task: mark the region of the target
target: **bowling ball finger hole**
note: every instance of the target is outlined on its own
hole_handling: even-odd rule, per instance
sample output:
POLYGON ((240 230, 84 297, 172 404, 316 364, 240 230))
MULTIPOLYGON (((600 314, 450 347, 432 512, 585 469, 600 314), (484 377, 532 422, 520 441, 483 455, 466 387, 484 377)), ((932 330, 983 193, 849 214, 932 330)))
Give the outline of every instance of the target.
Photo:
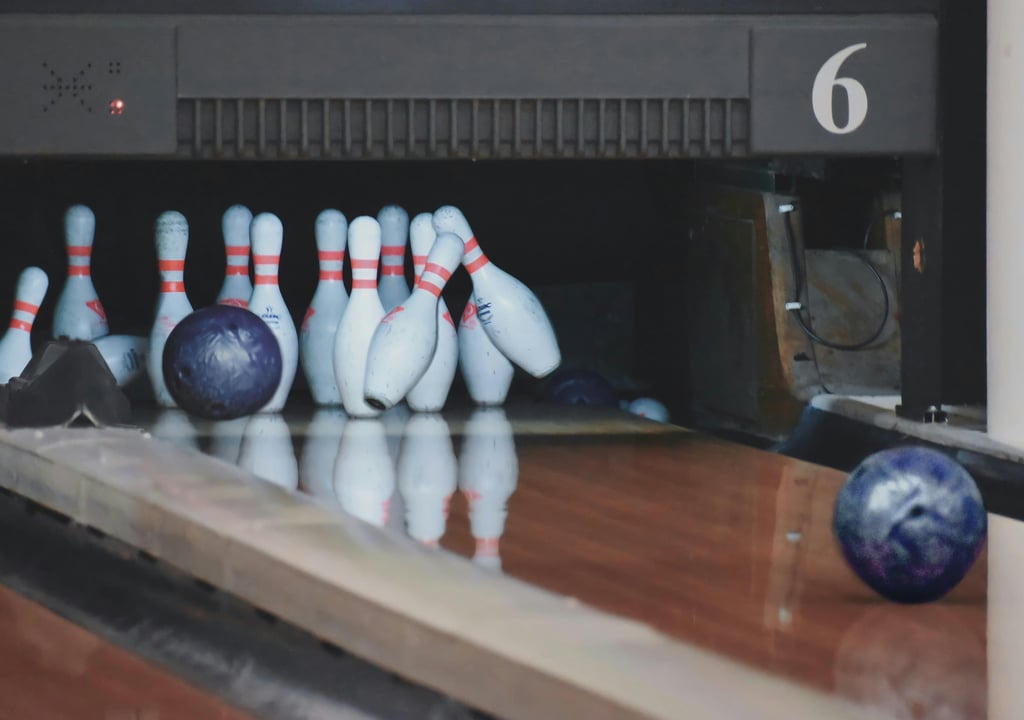
POLYGON ((910 509, 909 514, 909 518, 916 518, 921 516, 925 514, 925 508, 919 505, 915 505, 910 509))
POLYGON ((213 414, 218 415, 222 415, 226 413, 226 406, 222 403, 216 402, 211 405, 209 409, 213 414))

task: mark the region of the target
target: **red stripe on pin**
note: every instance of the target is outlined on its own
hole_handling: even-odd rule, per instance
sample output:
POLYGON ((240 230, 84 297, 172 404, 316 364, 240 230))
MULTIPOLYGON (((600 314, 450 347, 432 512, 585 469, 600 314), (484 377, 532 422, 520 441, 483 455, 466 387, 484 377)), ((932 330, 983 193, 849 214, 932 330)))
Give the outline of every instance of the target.
POLYGON ((249 270, 247 265, 244 266, 240 265, 227 265, 226 275, 230 276, 239 275, 248 275, 249 270))
POLYGON ((184 271, 185 260, 181 260, 159 260, 158 266, 160 271, 184 271))
POLYGON ((250 250, 248 246, 226 246, 226 255, 230 257, 241 257, 243 256, 248 257, 250 250))
POLYGON ((481 254, 477 259, 465 265, 466 270, 471 274, 478 270, 489 262, 488 258, 485 255, 481 254))
POLYGON ((428 256, 426 255, 417 255, 413 254, 413 260, 414 264, 422 265, 426 263, 428 256))
POLYGON ((477 249, 479 246, 475 236, 474 236, 464 243, 464 253, 468 253, 475 249, 477 249))
POLYGON ((320 280, 338 281, 342 281, 342 271, 338 270, 336 271, 321 271, 319 276, 320 280))
POLYGON ((70 246, 66 248, 68 256, 73 257, 91 257, 92 246, 70 246))
POLYGON ((32 328, 32 323, 19 319, 11 319, 9 328, 13 329, 22 330, 26 332, 30 332, 32 328))
POLYGON ((69 266, 68 271, 68 276, 90 276, 90 268, 87 266, 69 266))
POLYGON ((434 284, 428 281, 424 281, 422 278, 418 286, 419 287, 429 292, 436 297, 440 297, 441 293, 441 288, 434 284))
POLYGON ((424 267, 424 272, 430 272, 436 274, 444 280, 447 281, 451 278, 451 271, 443 266, 436 263, 429 263, 424 267))
POLYGON ((276 274, 272 275, 266 274, 256 274, 254 284, 258 285, 262 285, 275 284, 278 282, 278 277, 276 274))
POLYGON ((254 255, 253 260, 254 264, 276 264, 279 262, 280 256, 278 255, 254 255))
POLYGON ((376 289, 377 284, 375 279, 354 279, 352 285, 353 289, 376 289))
POLYGON ((400 246, 383 246, 381 252, 382 256, 404 256, 405 252, 405 248, 400 246))
POLYGON ((22 301, 16 301, 14 304, 14 310, 17 311, 30 313, 34 315, 38 312, 39 306, 35 305, 22 301))
POLYGON ((340 261, 344 261, 345 251, 325 251, 327 250, 318 252, 319 260, 323 262, 340 261))
POLYGON ((404 267, 399 265, 390 266, 388 265, 384 265, 380 273, 385 276, 400 276, 404 275, 404 267))
POLYGON ((376 270, 379 262, 375 259, 352 259, 351 263, 352 269, 369 269, 376 270))
POLYGON ((166 293, 171 293, 184 292, 184 283, 182 282, 170 281, 161 283, 161 292, 166 293))

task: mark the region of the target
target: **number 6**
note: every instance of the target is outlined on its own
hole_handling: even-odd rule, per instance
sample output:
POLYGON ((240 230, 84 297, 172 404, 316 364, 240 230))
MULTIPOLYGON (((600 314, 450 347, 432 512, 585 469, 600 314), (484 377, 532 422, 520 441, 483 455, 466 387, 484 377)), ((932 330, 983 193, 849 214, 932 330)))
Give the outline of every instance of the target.
POLYGON ((857 80, 847 77, 837 77, 841 65, 851 55, 867 47, 866 43, 859 43, 845 48, 831 56, 822 66, 816 75, 812 89, 812 106, 815 117, 825 130, 833 134, 843 135, 853 132, 863 124, 868 111, 868 98, 864 86, 857 80), (848 118, 846 124, 841 127, 836 124, 833 113, 833 89, 837 85, 846 91, 848 103, 848 118))

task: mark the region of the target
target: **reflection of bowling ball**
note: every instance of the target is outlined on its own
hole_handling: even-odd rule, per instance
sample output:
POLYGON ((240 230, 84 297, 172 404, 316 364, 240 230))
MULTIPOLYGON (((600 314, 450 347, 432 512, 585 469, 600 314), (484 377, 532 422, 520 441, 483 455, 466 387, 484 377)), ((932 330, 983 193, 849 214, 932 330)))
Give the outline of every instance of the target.
POLYGON ((194 415, 213 420, 227 420, 256 412, 268 402, 276 390, 281 378, 282 360, 279 344, 269 327, 257 315, 243 308, 216 305, 195 311, 182 320, 168 336, 163 355, 163 372, 169 392, 181 408, 194 415))
POLYGON ((940 452, 920 447, 906 447, 881 451, 870 456, 857 466, 839 493, 836 501, 833 528, 848 563, 863 581, 884 597, 899 602, 916 603, 936 600, 957 585, 971 567, 979 552, 987 532, 987 519, 981 496, 971 476, 957 463, 940 452))
POLYGON ((551 376, 545 385, 544 394, 546 399, 560 404, 579 405, 615 406, 617 402, 615 390, 605 378, 596 372, 588 370, 560 370, 551 376))

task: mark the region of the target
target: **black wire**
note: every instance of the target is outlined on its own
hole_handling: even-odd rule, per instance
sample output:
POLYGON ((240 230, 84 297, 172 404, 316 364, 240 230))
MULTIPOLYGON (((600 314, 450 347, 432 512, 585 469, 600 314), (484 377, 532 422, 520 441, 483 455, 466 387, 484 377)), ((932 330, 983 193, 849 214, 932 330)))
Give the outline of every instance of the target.
MULTIPOLYGON (((849 344, 836 343, 823 338, 813 331, 808 322, 801 315, 802 309, 791 311, 801 330, 811 341, 834 350, 843 351, 858 351, 866 349, 876 341, 882 334, 888 322, 890 310, 890 299, 883 277, 871 262, 857 253, 849 253, 863 262, 875 276, 881 288, 883 300, 883 315, 882 320, 875 332, 867 339, 857 343, 849 344)), ((795 289, 794 302, 799 303, 804 291, 806 280, 800 267, 792 225, 791 212, 786 212, 784 216, 784 223, 791 256, 791 265, 795 289)))

